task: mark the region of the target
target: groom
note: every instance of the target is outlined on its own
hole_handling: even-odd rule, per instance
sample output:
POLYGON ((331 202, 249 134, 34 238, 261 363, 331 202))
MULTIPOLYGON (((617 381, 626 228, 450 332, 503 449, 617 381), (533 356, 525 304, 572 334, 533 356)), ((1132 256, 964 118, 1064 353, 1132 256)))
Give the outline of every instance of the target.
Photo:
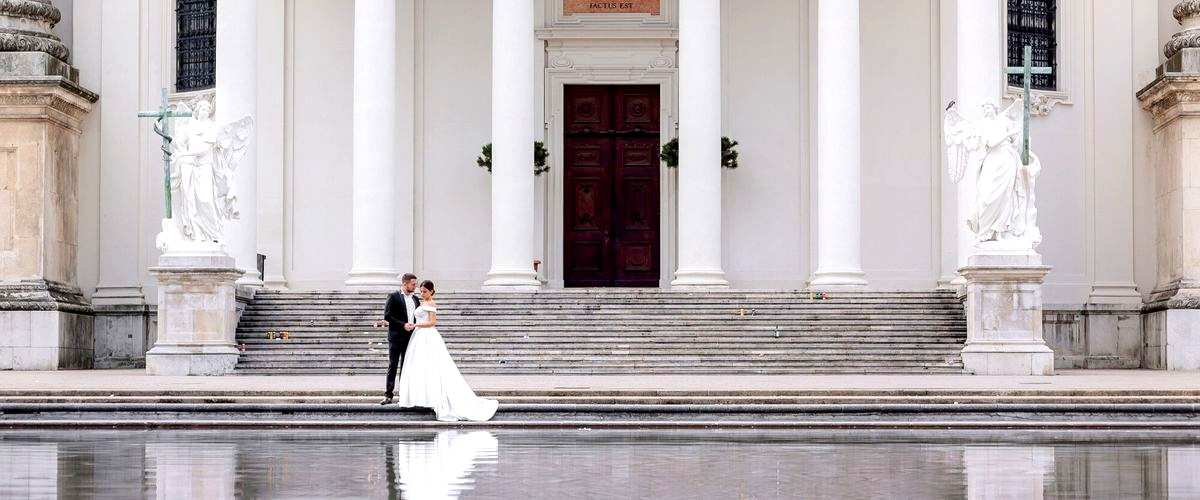
POLYGON ((388 366, 385 397, 379 404, 384 405, 392 404, 394 390, 400 358, 406 351, 412 332, 415 327, 415 311, 420 305, 420 300, 416 295, 417 277, 413 274, 407 273, 402 276, 401 290, 390 292, 385 307, 383 319, 375 322, 376 327, 388 326, 389 360, 388 366))

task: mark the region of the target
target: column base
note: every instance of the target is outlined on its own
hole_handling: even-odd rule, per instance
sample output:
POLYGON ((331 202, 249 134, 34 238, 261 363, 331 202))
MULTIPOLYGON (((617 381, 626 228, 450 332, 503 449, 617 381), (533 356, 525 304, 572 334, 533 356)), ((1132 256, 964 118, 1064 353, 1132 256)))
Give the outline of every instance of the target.
POLYGON ((542 284, 537 278, 536 274, 531 270, 498 270, 494 269, 488 273, 487 278, 481 286, 481 291, 498 292, 536 292, 541 289, 542 284))
POLYGON ((94 359, 93 341, 94 337, 93 310, 77 288, 52 281, 37 279, 0 285, 0 370, 51 370, 92 368, 94 359))
POLYGON ((246 272, 241 277, 236 280, 235 284, 241 287, 244 287, 256 289, 260 289, 264 287, 264 282, 256 271, 254 272, 246 272))
POLYGON ((671 283, 671 288, 677 290, 718 290, 729 289, 729 283, 725 278, 723 270, 719 269, 681 269, 676 271, 675 278, 671 283))
POLYGON ((397 270, 391 269, 355 269, 350 272, 348 278, 345 282, 346 286, 351 288, 367 290, 396 290, 401 284, 400 274, 397 270))
POLYGON ((1155 300, 1147 306, 1142 318, 1144 335, 1145 350, 1143 354, 1143 367, 1164 370, 1200 370, 1200 305, 1200 282, 1180 279, 1160 288, 1152 294, 1155 300))
POLYGON ((1142 296, 1138 291, 1136 285, 1132 283, 1094 283, 1088 301, 1089 303, 1098 304, 1135 304, 1140 305, 1142 302, 1142 296))
POLYGON ((812 279, 808 282, 808 288, 818 290, 856 290, 866 288, 868 284, 865 273, 860 270, 850 270, 830 271, 818 269, 813 275, 812 279))

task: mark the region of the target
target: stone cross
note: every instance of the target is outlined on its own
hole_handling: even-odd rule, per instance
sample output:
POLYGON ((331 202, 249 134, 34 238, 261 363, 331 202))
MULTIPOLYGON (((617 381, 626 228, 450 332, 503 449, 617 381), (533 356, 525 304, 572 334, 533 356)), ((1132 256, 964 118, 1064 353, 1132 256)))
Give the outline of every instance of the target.
POLYGON ((172 138, 170 134, 170 122, 166 120, 170 118, 191 117, 192 113, 188 111, 172 111, 169 107, 167 88, 163 88, 161 92, 161 103, 159 109, 152 111, 144 111, 138 112, 138 117, 149 117, 156 118, 153 128, 154 132, 161 137, 163 142, 161 149, 163 153, 164 169, 165 217, 169 219, 172 218, 172 199, 170 182, 171 174, 170 166, 171 162, 171 146, 172 138))
POLYGON ((1032 67, 1032 50, 1031 46, 1025 45, 1023 56, 1023 67, 1006 67, 1006 74, 1021 74, 1023 81, 1023 109, 1021 159, 1023 165, 1029 165, 1029 125, 1031 114, 1031 82, 1033 74, 1052 74, 1053 68, 1049 67, 1032 67))

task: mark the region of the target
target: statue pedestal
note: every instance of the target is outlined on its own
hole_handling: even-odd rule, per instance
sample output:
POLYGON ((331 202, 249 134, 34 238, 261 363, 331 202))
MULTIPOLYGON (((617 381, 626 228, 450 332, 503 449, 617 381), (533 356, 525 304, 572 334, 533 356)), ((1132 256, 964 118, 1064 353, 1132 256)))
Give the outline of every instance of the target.
POLYGON ((1051 267, 1042 265, 1040 254, 1028 252, 972 255, 960 272, 966 281, 966 310, 968 326, 968 340, 961 354, 966 370, 978 375, 1052 375, 1055 355, 1042 338, 1042 318, 1043 310, 1041 286, 1051 267))
MULTIPOLYGON (((91 368, 93 364, 93 309, 76 284, 78 205, 78 153, 81 122, 98 96, 58 73, 75 74, 63 61, 40 52, 0 52, 0 370, 47 370, 91 368)), ((0 26, 6 19, 6 6, 0 6, 0 26)))
POLYGON ((157 336, 154 345, 146 355, 146 367, 148 372, 155 375, 218 375, 231 373, 238 359, 235 336, 237 322, 235 281, 244 273, 235 267, 235 260, 217 247, 208 252, 192 251, 186 253, 168 252, 159 258, 158 266, 149 269, 158 281, 158 315, 157 336))

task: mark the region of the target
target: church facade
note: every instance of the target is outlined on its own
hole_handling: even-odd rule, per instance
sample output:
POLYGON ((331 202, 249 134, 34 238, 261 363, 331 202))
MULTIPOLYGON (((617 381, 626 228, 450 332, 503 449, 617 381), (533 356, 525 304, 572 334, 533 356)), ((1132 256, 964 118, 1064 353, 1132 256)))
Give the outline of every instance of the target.
POLYGON ((949 181, 942 130, 944 112, 966 89, 1005 105, 1021 93, 1019 77, 1005 76, 1003 66, 1019 66, 1022 46, 1032 45, 1036 64, 1054 69, 1032 81, 1030 137, 1044 168, 1038 183, 1039 252, 1051 270, 1042 288, 1046 335, 1065 367, 1158 367, 1144 355, 1156 320, 1147 309, 1159 293, 1195 278, 1197 223, 1164 203, 1187 204, 1190 197, 1168 198, 1155 140, 1164 123, 1142 107, 1137 92, 1155 81, 1165 46, 1181 28, 1172 14, 1181 1, 1086 0, 639 0, 600 2, 573 0, 256 0, 54 1, 63 16, 55 28, 84 87, 100 97, 80 124, 75 285, 95 311, 96 364, 138 358, 154 324, 156 239, 164 213, 160 140, 137 112, 157 108, 164 87, 173 103, 211 102, 218 122, 252 116, 256 134, 234 178, 240 217, 226 228, 226 246, 246 273, 239 282, 245 289, 336 290, 391 287, 410 270, 448 290, 549 290, 579 287, 780 290, 928 290, 953 287, 970 251, 959 187, 949 181))

